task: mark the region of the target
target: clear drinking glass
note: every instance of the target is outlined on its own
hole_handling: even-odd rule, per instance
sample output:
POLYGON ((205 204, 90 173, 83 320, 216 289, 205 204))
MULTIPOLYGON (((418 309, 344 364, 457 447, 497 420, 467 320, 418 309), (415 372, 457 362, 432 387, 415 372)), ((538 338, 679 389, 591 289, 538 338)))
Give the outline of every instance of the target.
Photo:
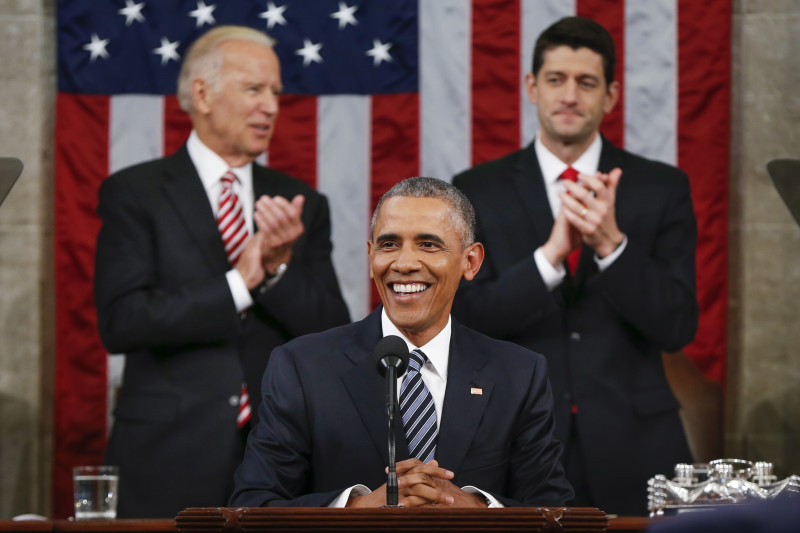
POLYGON ((117 510, 119 475, 117 466, 102 465, 100 466, 80 466, 73 468, 73 479, 75 514, 75 520, 89 520, 116 519, 117 510))

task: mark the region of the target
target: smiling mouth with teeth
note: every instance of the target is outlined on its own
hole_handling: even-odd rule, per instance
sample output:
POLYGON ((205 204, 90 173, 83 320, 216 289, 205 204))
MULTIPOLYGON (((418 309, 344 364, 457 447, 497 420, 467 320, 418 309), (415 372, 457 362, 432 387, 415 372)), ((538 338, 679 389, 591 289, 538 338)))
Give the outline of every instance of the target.
POLYGON ((393 291, 397 293, 416 293, 425 291, 428 287, 428 285, 421 283, 410 283, 406 284, 394 283, 392 286, 393 291))

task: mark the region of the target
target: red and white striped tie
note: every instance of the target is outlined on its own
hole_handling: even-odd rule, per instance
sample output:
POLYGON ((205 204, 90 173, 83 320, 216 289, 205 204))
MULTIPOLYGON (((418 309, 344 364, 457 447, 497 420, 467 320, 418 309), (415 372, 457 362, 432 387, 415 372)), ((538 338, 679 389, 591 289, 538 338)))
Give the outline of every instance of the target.
MULTIPOLYGON (((571 275, 574 278, 580 258, 581 251, 581 247, 579 247, 570 253, 567 259, 568 268, 571 275)), ((578 171, 572 167, 568 167, 559 177, 558 179, 565 179, 577 183, 578 181, 578 171)))
MULTIPOLYGON (((219 198, 217 220, 220 233, 222 238, 229 263, 233 268, 237 264, 249 236, 241 201, 233 189, 233 183, 237 179, 235 174, 229 169, 221 179, 222 189, 219 198)), ((246 384, 242 383, 237 420, 238 427, 242 428, 248 423, 252 416, 251 408, 246 384)))
POLYGON ((244 428, 250 420, 252 416, 251 406, 250 404, 248 392, 246 384, 242 384, 242 388, 241 393, 237 418, 237 426, 240 428, 244 428))
POLYGON ((237 179, 235 174, 230 170, 221 178, 222 188, 219 198, 217 220, 227 256, 231 266, 236 266, 249 236, 241 201, 233 189, 233 183, 237 179))

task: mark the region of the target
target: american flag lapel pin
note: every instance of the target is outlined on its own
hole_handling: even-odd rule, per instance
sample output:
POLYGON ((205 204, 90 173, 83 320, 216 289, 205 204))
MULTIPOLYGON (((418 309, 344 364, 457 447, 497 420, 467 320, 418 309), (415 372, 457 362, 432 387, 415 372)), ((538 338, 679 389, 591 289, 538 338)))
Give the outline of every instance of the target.
POLYGON ((483 392, 482 388, 474 387, 473 386, 470 390, 470 393, 473 395, 481 395, 484 393, 483 392))

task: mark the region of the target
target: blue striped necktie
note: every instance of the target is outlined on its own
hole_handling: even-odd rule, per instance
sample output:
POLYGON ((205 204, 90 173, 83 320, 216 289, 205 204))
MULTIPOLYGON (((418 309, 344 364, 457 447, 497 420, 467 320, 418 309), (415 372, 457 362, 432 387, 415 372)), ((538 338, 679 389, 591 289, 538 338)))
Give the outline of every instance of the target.
POLYGON ((435 455, 437 435, 438 435, 436 413, 432 395, 422 380, 420 370, 428 358, 419 350, 413 350, 409 355, 408 369, 401 385, 400 396, 400 410, 407 442, 411 456, 419 458, 422 462, 427 462, 433 459, 435 455))

